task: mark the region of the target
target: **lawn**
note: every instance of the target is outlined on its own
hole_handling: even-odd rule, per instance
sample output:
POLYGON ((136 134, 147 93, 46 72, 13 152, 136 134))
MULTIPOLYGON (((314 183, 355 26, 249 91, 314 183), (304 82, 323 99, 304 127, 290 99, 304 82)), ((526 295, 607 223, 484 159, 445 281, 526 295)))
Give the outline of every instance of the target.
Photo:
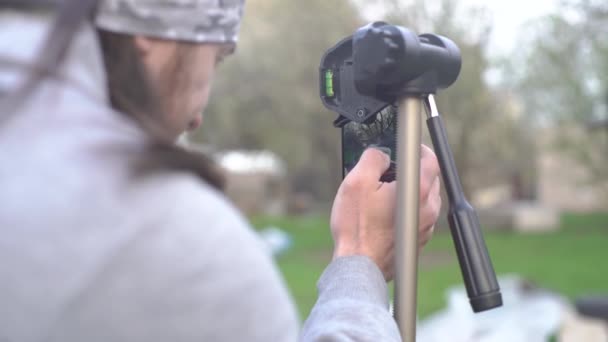
MULTIPOLYGON (((560 231, 552 233, 527 235, 519 233, 486 231, 485 237, 497 274, 519 274, 541 286, 558 292, 570 298, 591 293, 608 293, 608 213, 579 215, 575 214, 563 214, 560 231)), ((306 318, 316 299, 316 281, 331 258, 332 244, 326 217, 309 217, 307 218, 258 218, 253 220, 254 226, 261 228, 271 225, 279 227, 289 232, 294 239, 294 246, 277 260, 300 311, 301 317, 306 318)), ((448 287, 462 283, 460 272, 450 235, 445 229, 437 233, 422 254, 419 274, 419 287, 418 312, 423 317, 445 306, 444 292, 448 287)))

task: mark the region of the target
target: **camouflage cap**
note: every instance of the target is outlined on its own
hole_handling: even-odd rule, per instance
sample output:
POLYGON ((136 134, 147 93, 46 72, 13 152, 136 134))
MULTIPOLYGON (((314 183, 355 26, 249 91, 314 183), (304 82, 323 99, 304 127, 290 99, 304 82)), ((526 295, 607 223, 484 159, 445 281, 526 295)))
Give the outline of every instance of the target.
POLYGON ((200 43, 236 43, 238 32, 243 12, 244 0, 101 0, 95 19, 96 27, 114 32, 129 34, 139 34, 158 38, 200 43))

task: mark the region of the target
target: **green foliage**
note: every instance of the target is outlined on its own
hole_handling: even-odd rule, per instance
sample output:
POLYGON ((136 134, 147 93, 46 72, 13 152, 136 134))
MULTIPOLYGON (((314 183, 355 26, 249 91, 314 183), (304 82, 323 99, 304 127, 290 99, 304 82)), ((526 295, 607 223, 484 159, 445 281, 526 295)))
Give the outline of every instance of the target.
MULTIPOLYGON (((331 124, 336 115, 323 107, 319 98, 319 83, 318 64, 324 52, 363 24, 359 14, 366 11, 365 3, 356 8, 352 1, 331 1, 317 0, 303 1, 253 0, 248 2, 237 53, 219 69, 202 133, 196 138, 220 149, 269 149, 279 154, 287 163, 292 190, 311 193, 317 200, 330 200, 335 193, 341 174, 340 133, 331 124)), ((438 96, 440 108, 444 113, 457 164, 467 192, 491 184, 508 182, 512 174, 530 166, 533 152, 526 132, 519 123, 511 118, 503 94, 490 88, 483 79, 489 67, 486 51, 491 24, 483 10, 463 11, 454 0, 443 0, 435 7, 425 1, 416 0, 410 5, 403 5, 403 1, 387 1, 381 2, 390 9, 386 21, 410 27, 420 32, 430 31, 445 35, 457 42, 463 53, 463 70, 457 84, 438 96), (465 17, 467 21, 455 19, 465 17)))
POLYGON ((420 33, 431 32, 445 36, 453 40, 460 48, 463 61, 462 70, 456 83, 446 90, 440 91, 437 96, 438 105, 445 121, 457 168, 461 176, 465 193, 470 195, 474 190, 498 184, 509 184, 515 177, 519 177, 529 188, 534 181, 534 166, 535 152, 532 133, 517 114, 509 94, 500 89, 493 88, 486 81, 485 76, 492 64, 488 56, 488 44, 492 26, 491 19, 484 7, 465 7, 456 0, 442 0, 435 2, 420 0, 383 0, 382 4, 388 9, 386 21, 410 28, 420 33))
MULTIPOLYGON (((498 275, 518 274, 543 287, 557 292, 571 299, 590 293, 608 293, 608 273, 601 271, 606 255, 605 249, 608 244, 608 212, 596 214, 568 214, 563 216, 561 229, 557 232, 546 234, 527 234, 486 231, 485 238, 498 275)), ((308 314, 316 299, 316 281, 331 259, 332 242, 328 226, 328 219, 323 217, 312 218, 258 219, 254 220, 255 226, 260 228, 269 225, 275 225, 289 232, 294 238, 295 245, 288 253, 279 258, 278 263, 297 303, 303 320, 308 314)), ((438 259, 431 263, 423 262, 420 268, 418 310, 419 314, 423 317, 446 306, 445 291, 452 286, 462 284, 462 280, 451 238, 447 231, 439 231, 422 253, 422 261, 429 258, 438 259)))
POLYGON ((315 0, 301 1, 253 0, 248 2, 236 56, 230 57, 219 70, 202 134, 198 138, 222 149, 238 148, 243 149, 270 149, 286 161, 292 186, 298 191, 306 191, 322 199, 329 199, 335 194, 340 174, 340 132, 331 125, 336 115, 324 109, 319 98, 319 62, 325 51, 343 38, 351 34, 361 23, 357 11, 349 1, 333 1, 315 0))
POLYGON ((527 115, 531 120, 554 127, 558 137, 552 143, 590 171, 589 182, 600 185, 608 180, 608 134, 604 131, 589 132, 586 127, 591 121, 608 117, 608 41, 605 36, 608 29, 608 4, 604 1, 577 0, 563 2, 556 13, 545 17, 534 25, 530 25, 522 41, 520 57, 513 59, 510 73, 514 88, 525 102, 527 115))

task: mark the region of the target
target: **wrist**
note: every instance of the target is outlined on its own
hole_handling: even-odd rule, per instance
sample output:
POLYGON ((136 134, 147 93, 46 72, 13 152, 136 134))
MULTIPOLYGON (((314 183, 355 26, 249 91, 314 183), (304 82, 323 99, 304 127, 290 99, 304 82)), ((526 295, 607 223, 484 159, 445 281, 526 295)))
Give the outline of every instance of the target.
POLYGON ((374 263, 381 271, 386 279, 390 279, 390 272, 385 271, 385 265, 376 257, 370 253, 361 249, 362 248, 344 247, 340 248, 336 247, 333 254, 332 261, 342 258, 355 257, 364 257, 368 259, 374 263))
POLYGON ((365 256, 369 257, 367 254, 362 252, 360 248, 351 244, 337 244, 334 248, 333 256, 333 260, 337 259, 337 258, 353 256, 365 256))

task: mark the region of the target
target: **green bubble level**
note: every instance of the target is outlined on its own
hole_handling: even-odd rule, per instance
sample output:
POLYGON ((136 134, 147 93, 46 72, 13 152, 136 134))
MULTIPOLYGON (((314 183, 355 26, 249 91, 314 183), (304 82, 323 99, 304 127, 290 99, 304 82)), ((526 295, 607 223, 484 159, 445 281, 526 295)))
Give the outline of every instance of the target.
POLYGON ((333 83, 333 71, 331 70, 327 70, 325 74, 326 95, 326 96, 331 97, 332 97, 336 94, 334 94, 333 83))

